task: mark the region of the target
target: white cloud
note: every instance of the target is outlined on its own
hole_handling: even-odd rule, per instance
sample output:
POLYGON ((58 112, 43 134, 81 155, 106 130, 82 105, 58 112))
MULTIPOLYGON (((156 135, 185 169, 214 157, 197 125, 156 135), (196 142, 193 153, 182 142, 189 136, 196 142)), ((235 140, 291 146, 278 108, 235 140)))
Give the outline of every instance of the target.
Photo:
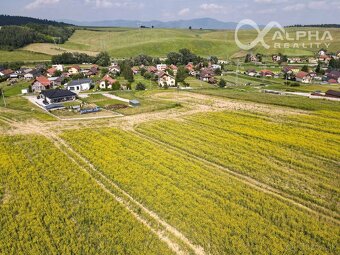
POLYGON ((255 3, 272 3, 272 0, 254 0, 255 3))
POLYGON ((283 8, 284 11, 297 11, 302 10, 306 8, 306 5, 304 4, 297 3, 299 4, 295 4, 289 5, 283 8))
POLYGON ((178 12, 179 17, 180 16, 184 16, 189 13, 190 13, 190 9, 189 8, 185 8, 181 10, 178 12))
POLYGON ((44 7, 48 5, 56 4, 60 2, 60 0, 36 0, 32 2, 25 6, 25 10, 26 9, 30 10, 39 8, 44 7))
POLYGON ((207 11, 218 11, 222 9, 223 9, 223 7, 219 5, 215 4, 214 3, 210 4, 205 3, 205 4, 200 5, 200 9, 207 11))
POLYGON ((94 6, 96 8, 108 8, 112 7, 123 8, 127 8, 134 9, 143 8, 145 4, 141 3, 135 3, 131 1, 127 0, 85 0, 85 2, 86 4, 94 6))
POLYGON ((318 10, 325 9, 323 10, 328 9, 329 9, 329 5, 328 5, 327 1, 313 1, 308 3, 308 8, 318 10))

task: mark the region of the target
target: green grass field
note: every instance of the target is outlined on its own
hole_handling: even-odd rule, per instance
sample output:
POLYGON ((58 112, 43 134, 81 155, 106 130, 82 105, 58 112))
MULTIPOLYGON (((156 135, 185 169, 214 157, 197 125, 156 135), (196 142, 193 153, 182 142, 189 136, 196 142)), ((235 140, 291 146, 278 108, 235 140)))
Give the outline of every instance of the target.
POLYGON ((0 63, 7 62, 14 62, 18 61, 29 62, 39 62, 48 61, 52 58, 51 57, 50 55, 37 52, 30 51, 24 50, 20 50, 8 51, 0 50, 0 63))
MULTIPOLYGON (((119 58, 132 57, 141 54, 146 54, 159 57, 165 57, 168 52, 177 51, 182 48, 188 48, 197 54, 206 57, 214 55, 224 59, 229 59, 232 57, 244 57, 247 52, 239 49, 234 41, 235 33, 231 30, 193 30, 191 31, 183 29, 143 29, 100 28, 87 30, 81 29, 76 31, 72 37, 64 44, 60 45, 46 44, 32 44, 23 49, 38 52, 42 52, 50 55, 59 54, 65 51, 78 51, 87 53, 93 55, 101 51, 108 51, 112 57, 119 58)), ((265 40, 272 47, 268 50, 260 46, 256 47, 253 52, 268 55, 281 52, 290 56, 311 56, 319 50, 314 44, 314 48, 301 48, 302 43, 308 44, 308 39, 299 40, 300 48, 293 48, 287 49, 283 48, 279 49, 274 49, 274 43, 287 43, 287 40, 280 40, 272 41, 275 30, 273 30, 267 35, 265 40)), ((330 42, 329 50, 335 52, 339 50, 340 36, 340 29, 329 29, 332 35, 334 40, 330 42)), ((257 36, 257 32, 250 30, 242 30, 239 35, 241 42, 246 44, 254 40, 257 36)), ((312 28, 313 31, 318 30, 322 36, 324 29, 320 28, 312 28)), ((291 33, 297 31, 293 27, 286 30, 291 33)))

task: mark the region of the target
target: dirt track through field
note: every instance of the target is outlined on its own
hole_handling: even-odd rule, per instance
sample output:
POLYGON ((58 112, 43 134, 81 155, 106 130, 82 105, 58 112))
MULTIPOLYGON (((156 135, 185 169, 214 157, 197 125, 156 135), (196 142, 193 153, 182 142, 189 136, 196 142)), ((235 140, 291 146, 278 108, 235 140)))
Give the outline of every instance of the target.
POLYGON ((201 255, 205 255, 204 249, 200 246, 193 244, 185 235, 162 219, 154 212, 145 207, 145 206, 137 201, 130 195, 111 180, 106 177, 98 170, 85 158, 70 147, 66 142, 56 135, 49 136, 54 143, 69 159, 75 163, 84 171, 91 176, 100 187, 128 210, 137 220, 143 224, 159 237, 158 238, 167 244, 169 248, 177 254, 189 254, 186 248, 181 247, 183 244, 196 254, 201 255), (104 183, 94 176, 92 172, 93 172, 119 193, 124 196, 118 196, 116 195, 106 187, 104 183), (140 214, 136 213, 136 209, 132 209, 132 205, 139 210, 146 214, 154 220, 157 224, 152 224, 140 214), (79 159, 91 169, 91 172, 79 163, 79 159), (162 228, 156 227, 160 225, 162 228), (179 243, 176 239, 180 240, 179 243), (68 154, 65 150, 69 152, 68 154))

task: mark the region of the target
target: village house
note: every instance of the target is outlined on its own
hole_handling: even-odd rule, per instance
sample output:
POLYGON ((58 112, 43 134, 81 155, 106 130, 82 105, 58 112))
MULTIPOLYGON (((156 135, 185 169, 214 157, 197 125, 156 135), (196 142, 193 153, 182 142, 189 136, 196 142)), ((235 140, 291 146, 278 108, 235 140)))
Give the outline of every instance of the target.
POLYGON ((134 75, 137 75, 138 74, 140 70, 139 67, 135 66, 131 68, 134 75))
POLYGON ((194 67, 193 63, 189 63, 184 67, 190 72, 191 72, 195 70, 194 67))
POLYGON ((113 74, 119 74, 121 72, 121 68, 116 64, 112 64, 109 68, 109 72, 113 74))
POLYGON ((64 66, 60 64, 55 64, 57 65, 52 65, 52 68, 54 68, 58 71, 63 72, 64 70, 64 66))
POLYGON ((156 67, 158 71, 165 71, 167 69, 167 65, 165 64, 158 64, 156 67))
POLYGON ((63 78, 61 77, 49 77, 48 79, 50 82, 52 88, 59 87, 62 85, 63 78))
POLYGON ((158 85, 161 87, 176 87, 176 81, 174 77, 165 72, 161 72, 158 77, 158 85))
POLYGON ((275 76, 274 72, 273 72, 269 70, 261 70, 259 73, 260 76, 263 77, 267 77, 271 78, 275 76))
POLYGON ((41 76, 42 76, 42 72, 40 70, 34 69, 29 72, 25 74, 24 75, 24 79, 29 80, 35 79, 36 77, 41 76))
POLYGON ((340 72, 338 71, 333 70, 333 71, 328 72, 326 73, 327 81, 330 83, 340 83, 340 72), (333 82, 330 82, 330 80, 333 80, 333 82))
POLYGON ((169 66, 169 69, 173 71, 174 75, 175 76, 176 76, 178 71, 178 67, 177 66, 172 64, 172 65, 169 66))
POLYGON ((213 70, 217 70, 218 69, 222 70, 222 66, 217 64, 212 64, 211 66, 213 70))
POLYGON ((249 69, 247 70, 246 70, 244 74, 248 75, 249 76, 254 77, 258 75, 257 71, 254 69, 249 69))
POLYGON ((282 72, 284 73, 293 74, 298 74, 296 73, 300 72, 300 67, 288 66, 286 66, 282 68, 282 72))
POLYGON ((147 72, 152 73, 157 73, 157 71, 158 71, 156 67, 152 66, 150 66, 147 68, 147 72))
POLYGON ((118 81, 112 78, 108 75, 105 75, 101 80, 99 85, 100 89, 112 89, 113 84, 114 84, 118 81))
POLYGON ((32 83, 32 91, 35 92, 40 92, 50 88, 51 84, 51 83, 46 77, 42 76, 39 76, 35 78, 35 79, 32 83))
POLYGON ((293 57, 295 58, 288 58, 288 63, 295 64, 293 63, 300 64, 298 63, 303 63, 303 60, 302 59, 298 57, 293 57))
POLYGON ((81 68, 77 65, 73 65, 75 66, 71 66, 68 70, 68 72, 71 76, 72 75, 78 74, 81 70, 81 68))
POLYGON ((72 101, 76 100, 76 94, 68 90, 55 89, 51 90, 42 91, 39 96, 45 101, 43 102, 50 104, 63 102, 72 101))
POLYGON ((312 78, 310 74, 306 72, 301 71, 297 73, 295 77, 296 79, 296 81, 304 83, 311 83, 312 79, 312 78))
POLYGON ((2 78, 6 78, 10 77, 10 75, 14 73, 14 71, 10 69, 5 69, 1 71, 0 72, 0 77, 2 78))
POLYGON ((318 61, 320 61, 322 63, 328 64, 332 58, 333 57, 331 57, 327 55, 321 55, 323 56, 319 56, 318 61))
POLYGON ((90 90, 91 87, 93 82, 92 81, 91 79, 87 78, 85 79, 83 79, 73 80, 65 85, 65 87, 66 89, 71 91, 78 92, 90 90))
POLYGON ((215 80, 214 75, 215 75, 213 70, 208 68, 205 68, 201 69, 199 76, 200 76, 200 80, 214 84, 215 82, 215 80))
POLYGON ((55 73, 57 70, 56 68, 52 67, 53 68, 49 68, 47 71, 47 76, 49 77, 53 77, 55 73))
POLYGON ((272 61, 275 62, 280 62, 281 60, 281 56, 279 55, 273 55, 272 57, 272 61))
POLYGON ((312 58, 308 58, 308 63, 312 65, 317 65, 318 63, 318 59, 314 58, 310 57, 312 58))

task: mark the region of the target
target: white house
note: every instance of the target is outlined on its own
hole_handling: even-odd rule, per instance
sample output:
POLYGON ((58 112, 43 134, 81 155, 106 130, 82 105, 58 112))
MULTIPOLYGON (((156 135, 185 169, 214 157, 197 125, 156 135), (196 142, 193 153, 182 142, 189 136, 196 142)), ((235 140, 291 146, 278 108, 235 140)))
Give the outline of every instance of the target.
POLYGON ((311 75, 310 75, 306 72, 300 71, 300 72, 296 74, 296 81, 304 83, 311 83, 312 79, 311 75))
POLYGON ((222 69, 221 65, 215 64, 214 63, 211 67, 215 70, 219 69, 222 70, 222 69))
POLYGON ((74 80, 70 82, 65 86, 67 90, 74 91, 74 92, 78 92, 90 90, 92 83, 93 83, 91 79, 81 79, 77 80, 74 80))
POLYGON ((112 78, 108 75, 105 75, 100 82, 99 86, 101 90, 102 89, 112 89, 112 85, 117 82, 116 80, 112 78))
POLYGON ((161 73, 163 74, 160 74, 158 81, 159 86, 162 87, 168 86, 169 87, 176 87, 176 81, 174 77, 166 73, 161 73))
POLYGON ((52 68, 54 68, 59 71, 63 72, 64 70, 64 66, 59 64, 55 65, 52 65, 52 68))
POLYGON ((158 64, 156 67, 158 71, 165 71, 167 69, 167 65, 165 64, 158 64))

